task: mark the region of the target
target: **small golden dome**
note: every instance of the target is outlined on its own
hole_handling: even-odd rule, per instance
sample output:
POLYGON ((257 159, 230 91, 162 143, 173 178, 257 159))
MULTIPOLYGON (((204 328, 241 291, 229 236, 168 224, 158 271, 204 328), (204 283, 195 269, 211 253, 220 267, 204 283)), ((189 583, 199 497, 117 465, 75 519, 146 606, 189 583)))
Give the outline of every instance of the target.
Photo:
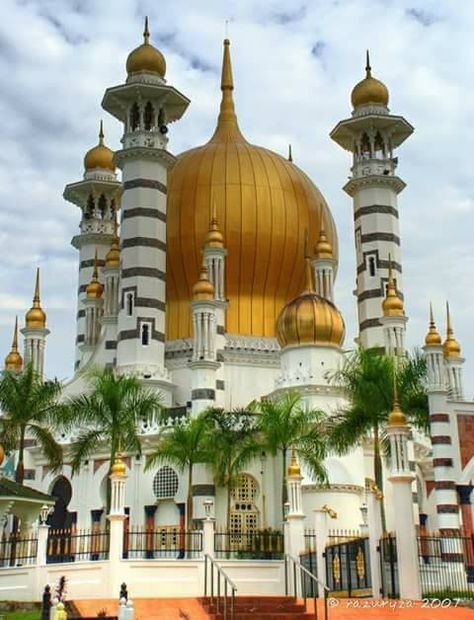
POLYGON ((345 333, 345 325, 341 314, 334 304, 328 300, 316 294, 314 290, 311 265, 309 256, 305 257, 306 287, 304 291, 284 306, 277 320, 276 329, 277 338, 281 347, 305 345, 330 345, 341 346, 343 342, 345 333))
POLYGON ((458 341, 455 339, 450 316, 449 304, 447 302, 447 335, 445 340, 443 344, 443 354, 445 358, 459 358, 461 355, 461 347, 458 341))
POLYGON ((37 269, 36 278, 35 291, 33 300, 33 304, 29 311, 25 314, 25 323, 27 328, 38 328, 43 329, 46 325, 46 315, 41 307, 40 296, 40 291, 39 268, 37 269))
POLYGON ((209 229, 207 234, 205 238, 205 247, 224 247, 224 238, 218 226, 216 205, 214 201, 212 215, 210 220, 209 229))
POLYGON ((397 396, 395 397, 392 411, 389 415, 388 422, 389 426, 406 426, 407 422, 406 416, 402 411, 399 404, 397 396))
POLYGON ((144 71, 157 74, 164 79, 166 71, 166 62, 162 53, 156 48, 149 43, 150 34, 148 28, 148 17, 145 17, 144 43, 132 51, 128 56, 126 66, 127 74, 130 75, 144 71))
POLYGON ((94 266, 93 273, 91 281, 86 288, 86 292, 87 298, 92 299, 101 299, 103 291, 103 287, 98 278, 98 265, 97 250, 96 250, 94 262, 94 266))
POLYGON ((118 268, 120 265, 120 243, 117 231, 117 222, 115 218, 114 225, 114 234, 111 246, 106 255, 105 263, 105 267, 110 268, 118 268))
MULTIPOLYGON (((5 370, 10 371, 21 371, 23 366, 23 360, 21 355, 18 350, 18 318, 16 318, 14 330, 11 350, 5 359, 4 366, 5 364, 5 370)), ((3 460, 4 451, 3 455, 0 459, 0 465, 3 460)), ((1 450, 3 451, 3 449, 0 445, 1 450)))
POLYGON ((208 272, 207 267, 203 264, 200 271, 200 275, 199 279, 196 283, 193 288, 193 300, 197 301, 200 300, 214 300, 215 290, 213 284, 209 281, 208 276, 208 272))
POLYGON ((375 104, 387 106, 389 101, 389 93, 387 87, 380 81, 372 77, 369 55, 368 50, 367 52, 366 77, 357 84, 353 89, 351 95, 351 101, 354 108, 368 104, 375 104))
POLYGON ((99 143, 87 152, 84 158, 84 167, 86 171, 90 171, 99 168, 99 169, 108 170, 115 172, 115 166, 113 162, 114 152, 104 144, 103 124, 101 120, 100 124, 99 139, 99 143))
POLYGON ((126 467, 121 458, 119 454, 115 458, 114 463, 111 469, 111 474, 114 475, 120 475, 124 476, 126 473, 126 467))
POLYGON ((291 477, 301 476, 301 471, 297 458, 296 452, 294 448, 293 447, 292 452, 290 464, 288 468, 288 476, 291 477))
POLYGON ((392 265, 390 255, 389 258, 389 270, 387 287, 386 296, 382 303, 383 317, 404 317, 404 305, 402 299, 398 296, 392 273, 392 265))
POLYGON ((429 329, 427 334, 425 338, 425 346, 440 346, 442 342, 441 338, 436 328, 433 315, 432 305, 430 303, 430 318, 429 329))
POLYGON ((321 218, 321 222, 319 238, 315 248, 315 257, 318 259, 333 259, 333 249, 331 244, 328 240, 326 234, 322 217, 321 218))

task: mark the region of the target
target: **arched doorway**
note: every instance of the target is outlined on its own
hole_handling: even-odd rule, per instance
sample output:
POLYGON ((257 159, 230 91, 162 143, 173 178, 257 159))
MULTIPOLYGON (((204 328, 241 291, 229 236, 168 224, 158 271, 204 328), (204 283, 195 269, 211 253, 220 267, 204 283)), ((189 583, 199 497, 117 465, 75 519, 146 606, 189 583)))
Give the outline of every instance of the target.
POLYGON ((52 487, 50 493, 56 500, 52 514, 48 517, 48 524, 53 529, 62 529, 69 528, 73 525, 75 518, 75 514, 68 511, 68 506, 72 497, 72 487, 68 479, 64 475, 57 478, 52 487))

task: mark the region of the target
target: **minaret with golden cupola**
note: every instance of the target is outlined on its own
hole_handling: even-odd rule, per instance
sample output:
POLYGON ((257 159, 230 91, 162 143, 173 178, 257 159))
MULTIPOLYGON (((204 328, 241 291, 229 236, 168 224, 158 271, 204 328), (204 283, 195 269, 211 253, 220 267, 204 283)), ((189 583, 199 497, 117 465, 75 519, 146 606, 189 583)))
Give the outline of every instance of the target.
POLYGON ((182 117, 190 101, 165 80, 166 64, 163 54, 150 43, 150 34, 146 18, 143 43, 130 53, 126 64, 127 74, 126 83, 106 89, 102 104, 103 108, 123 124, 122 150, 116 152, 114 161, 122 171, 123 191, 121 202, 122 217, 120 231, 121 243, 120 295, 117 342, 117 366, 124 372, 132 372, 151 380, 162 390, 167 404, 171 402, 172 384, 165 363, 165 333, 167 222, 167 189, 168 171, 176 159, 168 150, 168 126, 182 117))
POLYGON ((41 376, 43 376, 44 370, 44 362, 46 338, 50 332, 46 327, 46 314, 42 308, 40 296, 40 270, 37 268, 34 294, 32 306, 25 315, 25 326, 21 331, 24 337, 24 357, 25 365, 31 363, 35 371, 41 376))
POLYGON ((18 317, 16 317, 14 329, 11 349, 5 359, 4 366, 5 371, 17 372, 21 372, 23 368, 23 359, 19 351, 18 344, 18 317))
POLYGON ((104 288, 99 279, 99 273, 98 254, 96 250, 94 258, 93 272, 91 280, 86 287, 86 297, 83 302, 83 306, 85 311, 85 327, 84 342, 82 346, 83 352, 89 354, 93 351, 99 340, 101 327, 101 320, 103 309, 103 294, 104 288))
POLYGON ((392 267, 396 275, 394 279, 399 297, 403 300, 398 201, 397 197, 406 185, 396 173, 398 161, 393 152, 413 133, 413 128, 403 117, 390 114, 388 106, 389 94, 385 85, 373 77, 369 56, 367 51, 366 77, 354 87, 351 98, 353 109, 351 118, 340 121, 329 135, 335 142, 352 154, 351 177, 343 188, 353 200, 353 208, 357 272, 357 294, 359 325, 359 343, 366 348, 382 348, 384 344, 381 301, 385 295, 385 288, 388 278, 389 254, 392 258, 392 267))
POLYGON ((463 400, 464 395, 463 384, 463 365, 465 360, 461 355, 461 347, 459 343, 455 338, 451 318, 449 305, 447 301, 446 306, 447 328, 446 340, 443 343, 443 353, 445 362, 449 393, 449 397, 455 400, 463 400))
POLYGON ((83 350, 82 346, 86 337, 85 330, 86 326, 85 312, 86 288, 91 280, 94 264, 94 256, 97 251, 99 267, 103 266, 114 235, 114 222, 120 201, 121 184, 115 172, 114 155, 113 151, 107 147, 104 141, 103 121, 100 122, 98 144, 89 150, 84 157, 84 172, 82 180, 66 185, 63 195, 65 199, 81 209, 81 219, 78 234, 73 237, 71 243, 79 252, 79 273, 76 330, 76 341, 75 370, 81 365, 83 350))
POLYGON ((405 315, 403 301, 397 290, 393 276, 392 261, 389 255, 388 279, 385 298, 382 303, 382 316, 380 321, 383 326, 385 353, 401 358, 405 355, 405 337, 407 317, 405 315))
POLYGON ((316 292, 322 297, 334 303, 334 290, 333 292, 335 270, 337 262, 334 257, 333 247, 327 237, 323 216, 321 212, 321 220, 319 238, 315 248, 315 255, 313 261, 314 274, 316 286, 316 292))

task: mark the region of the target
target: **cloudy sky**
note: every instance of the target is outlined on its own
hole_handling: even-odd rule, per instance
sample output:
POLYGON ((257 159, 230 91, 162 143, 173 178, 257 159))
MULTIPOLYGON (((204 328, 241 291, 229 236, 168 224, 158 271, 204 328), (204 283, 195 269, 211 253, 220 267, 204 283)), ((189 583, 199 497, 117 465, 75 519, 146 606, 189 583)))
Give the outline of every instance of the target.
POLYGON ((0 352, 8 352, 15 313, 21 317, 30 305, 36 265, 43 270, 42 296, 52 334, 48 338, 47 371, 63 379, 72 372, 76 304, 77 252, 69 245, 80 221, 77 209, 62 199, 64 184, 81 179, 83 154, 95 143, 99 118, 104 117, 108 145, 119 148, 120 125, 100 109, 104 88, 124 81, 126 54, 141 41, 144 15, 149 14, 153 41, 167 57, 167 79, 193 101, 184 119, 172 127, 170 147, 175 154, 207 140, 214 126, 219 99, 219 74, 226 19, 229 23, 239 121, 248 140, 285 154, 291 141, 295 162, 312 177, 327 199, 337 224, 341 249, 336 298, 348 325, 348 343, 355 336, 354 260, 351 200, 341 189, 349 173, 350 157, 327 137, 337 121, 350 115, 349 95, 352 87, 363 75, 365 48, 370 47, 373 71, 390 89, 392 112, 405 116, 415 127, 415 133, 399 151, 399 174, 408 184, 400 198, 401 230, 409 346, 420 345, 426 331, 428 304, 432 299, 439 325, 444 328, 444 304, 447 297, 451 303, 455 330, 466 357, 466 395, 473 396, 474 349, 472 323, 474 300, 474 176, 472 171, 474 94, 474 3, 434 0, 190 0, 0 0, 0 244, 0 352))

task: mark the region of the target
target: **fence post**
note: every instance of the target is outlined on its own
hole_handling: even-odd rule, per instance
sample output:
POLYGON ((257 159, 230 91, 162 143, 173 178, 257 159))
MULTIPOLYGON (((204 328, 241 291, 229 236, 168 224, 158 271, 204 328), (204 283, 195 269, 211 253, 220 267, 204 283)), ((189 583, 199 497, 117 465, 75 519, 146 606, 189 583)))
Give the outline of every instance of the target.
POLYGON ((208 517, 203 520, 203 551, 204 557, 207 553, 212 559, 214 556, 214 546, 215 524, 215 519, 211 517, 208 517))
POLYGON ((367 489, 367 514, 368 526, 369 548, 369 557, 372 585, 372 594, 375 599, 382 595, 382 590, 381 567, 380 557, 381 552, 380 548, 382 535, 381 510, 381 502, 384 497, 374 483, 367 489))
MULTIPOLYGON (((326 565, 325 550, 328 542, 329 522, 329 513, 327 507, 314 510, 314 523, 316 538, 316 552, 317 574, 318 578, 322 584, 327 585, 326 572, 326 565)), ((318 582, 318 587, 319 597, 324 597, 324 587, 318 582)))
POLYGON ((109 581, 109 594, 114 598, 123 580, 123 575, 121 569, 121 565, 123 557, 124 522, 126 518, 124 506, 125 504, 125 499, 126 467, 118 454, 111 469, 110 479, 111 481, 111 494, 110 513, 107 517, 110 523, 109 556, 109 568, 110 572, 109 581))

